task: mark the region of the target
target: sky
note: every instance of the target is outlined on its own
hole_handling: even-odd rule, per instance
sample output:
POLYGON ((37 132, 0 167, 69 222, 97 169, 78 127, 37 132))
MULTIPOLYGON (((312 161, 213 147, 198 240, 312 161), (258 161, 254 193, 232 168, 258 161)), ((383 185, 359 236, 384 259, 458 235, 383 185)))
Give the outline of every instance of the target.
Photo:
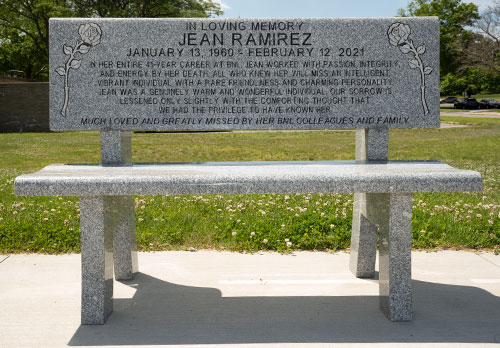
MULTIPOLYGON (((305 18, 324 17, 391 17, 397 15, 398 8, 405 8, 410 0, 213 0, 220 3, 224 13, 223 18, 286 18, 301 17, 305 18)), ((492 4, 494 0, 475 0, 469 1, 465 0, 462 2, 472 2, 479 6, 480 11, 492 4)))

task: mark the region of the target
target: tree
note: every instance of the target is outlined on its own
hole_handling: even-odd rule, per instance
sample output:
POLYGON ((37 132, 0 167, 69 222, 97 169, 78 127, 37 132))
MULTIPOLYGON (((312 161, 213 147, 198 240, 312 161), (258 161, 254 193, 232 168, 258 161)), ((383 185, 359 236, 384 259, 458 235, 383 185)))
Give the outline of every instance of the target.
POLYGON ((45 72, 46 78, 46 69, 48 61, 48 22, 50 17, 64 17, 71 16, 73 12, 70 3, 64 0, 0 0, 0 66, 4 71, 10 69, 23 70, 27 77, 33 78, 40 77, 45 72))
POLYGON ((223 14, 219 4, 215 3, 211 0, 74 0, 76 6, 81 12, 100 17, 148 17, 152 18, 165 17, 206 17, 223 14))
POLYGON ((459 46, 460 40, 465 40, 473 34, 465 27, 472 26, 479 17, 477 4, 469 3, 464 3, 460 0, 413 0, 408 4, 407 9, 399 9, 399 15, 404 17, 409 16, 438 16, 440 20, 440 55, 441 67, 440 65, 441 77, 449 73, 455 73, 460 65, 459 59, 461 52, 459 46))
POLYGON ((470 67, 461 71, 457 74, 448 74, 443 77, 440 86, 441 95, 460 95, 467 90, 471 90, 473 94, 482 93, 500 93, 500 74, 488 73, 478 68, 470 67))
POLYGON ((500 0, 495 0, 493 6, 489 6, 481 15, 481 18, 475 23, 475 27, 481 30, 486 36, 490 38, 496 42, 500 42, 500 0))
POLYGON ((11 33, 10 37, 7 38, 2 35, 2 39, 7 39, 13 36, 28 38, 37 49, 41 51, 43 55, 48 56, 48 23, 50 17, 67 17, 72 15, 71 4, 63 0, 0 0, 0 27, 2 29, 2 34, 11 33))
POLYGON ((35 46, 31 41, 22 36, 13 33, 9 35, 10 39, 3 41, 0 45, 0 74, 9 70, 20 70, 24 72, 25 77, 46 80, 47 65, 47 61, 45 56, 35 46))
POLYGON ((25 71, 25 77, 38 78, 44 80, 48 79, 48 39, 48 23, 50 17, 117 17, 208 17, 214 15, 220 15, 222 12, 219 5, 211 0, 0 0, 0 75, 12 69, 25 71))
POLYGON ((493 5, 487 8, 481 15, 481 17, 474 25, 477 31, 473 35, 471 39, 462 42, 462 54, 461 62, 463 68, 472 67, 477 67, 487 73, 500 74, 500 1, 496 0, 493 5))

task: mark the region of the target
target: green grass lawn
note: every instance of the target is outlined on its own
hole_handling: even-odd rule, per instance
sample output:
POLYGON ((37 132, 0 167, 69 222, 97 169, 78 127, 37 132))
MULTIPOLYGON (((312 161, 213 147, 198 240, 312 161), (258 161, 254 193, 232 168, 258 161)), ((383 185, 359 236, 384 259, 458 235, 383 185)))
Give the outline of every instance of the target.
MULTIPOLYGON (((135 196, 137 233, 140 250, 170 250, 191 248, 205 248, 252 251, 259 250, 341 250, 349 247, 353 196, 349 194, 290 194, 282 195, 135 196)), ((415 248, 484 248, 500 250, 500 120, 457 117, 442 117, 443 121, 473 125, 465 128, 418 130, 390 130, 390 159, 426 159, 441 160, 456 167, 481 171, 484 179, 483 193, 451 194, 418 194, 414 196, 413 244, 415 248)), ((100 158, 99 137, 98 132, 66 132, 62 133, 48 133, 0 134, 0 253, 36 252, 49 253, 79 252, 79 220, 78 197, 17 197, 13 195, 13 180, 17 175, 32 172, 52 163, 98 163, 100 158)), ((133 162, 204 161, 271 160, 338 160, 354 158, 354 131, 312 131, 307 132, 219 133, 134 133, 133 138, 133 162)))

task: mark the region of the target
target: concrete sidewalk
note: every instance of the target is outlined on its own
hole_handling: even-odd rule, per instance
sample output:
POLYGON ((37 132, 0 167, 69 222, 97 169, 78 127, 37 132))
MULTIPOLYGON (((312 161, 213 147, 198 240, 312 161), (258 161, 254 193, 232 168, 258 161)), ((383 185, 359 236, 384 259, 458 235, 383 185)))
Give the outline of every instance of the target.
POLYGON ((134 281, 115 282, 114 311, 104 326, 80 326, 80 255, 24 255, 0 256, 0 347, 132 346, 152 346, 295 347, 457 347, 497 347, 500 340, 500 257, 489 253, 455 252, 412 252, 414 307, 414 322, 394 323, 387 320, 378 308, 378 281, 355 279, 348 270, 349 255, 345 253, 299 252, 289 255, 273 253, 244 254, 209 251, 193 252, 173 252, 139 253, 140 272, 134 281))

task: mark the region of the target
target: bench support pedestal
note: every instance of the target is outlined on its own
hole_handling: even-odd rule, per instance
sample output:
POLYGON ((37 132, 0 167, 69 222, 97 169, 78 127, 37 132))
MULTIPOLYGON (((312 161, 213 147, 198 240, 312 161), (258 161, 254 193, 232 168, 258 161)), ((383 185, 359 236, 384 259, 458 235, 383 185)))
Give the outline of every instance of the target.
POLYGON ((377 239, 379 233, 379 290, 380 306, 382 310, 391 321, 412 321, 411 261, 412 194, 369 193, 371 194, 356 194, 354 215, 358 217, 353 220, 353 230, 351 250, 350 269, 358 278, 368 278, 373 277, 374 273, 377 239))
POLYGON ((133 196, 109 196, 113 206, 121 208, 115 214, 115 223, 113 235, 114 274, 116 280, 129 280, 133 279, 138 271, 138 265, 137 246, 135 228, 135 213, 133 196))
POLYGON ((411 263, 412 215, 412 194, 383 194, 372 194, 378 202, 378 207, 374 207, 378 214, 376 223, 379 230, 379 296, 381 309, 391 321, 412 321, 411 263))
MULTIPOLYGON (((373 207, 376 202, 372 194, 362 193, 355 193, 354 198, 353 215, 350 256, 350 270, 357 278, 374 278, 376 255, 378 231, 376 225, 372 223, 373 219, 368 215, 367 206, 373 207)), ((372 208, 371 213, 378 214, 372 208)))
MULTIPOLYGON (((137 247, 135 228, 135 213, 133 196, 81 196, 80 201, 81 235, 82 269, 82 324, 104 324, 113 309, 113 269, 116 280, 126 280, 133 279, 138 270, 137 247)), ((102 130, 101 135, 101 154, 103 166, 131 165, 131 132, 102 130)))
MULTIPOLYGON (((407 321, 412 320, 411 265, 411 234, 412 212, 412 194, 371 193, 355 193, 354 198, 350 261, 350 270, 357 278, 373 278, 375 274, 375 267, 377 243, 377 237, 379 237, 379 292, 381 309, 391 321, 407 321)), ((388 161, 388 129, 361 129, 356 131, 356 161, 388 161)))
MULTIPOLYGON (((114 240, 113 244, 114 252, 114 271, 116 280, 128 280, 133 279, 138 271, 137 247, 135 227, 135 217, 134 200, 133 196, 109 196, 110 204, 121 208, 115 217, 116 224, 114 230, 114 240)), ((123 166, 132 165, 131 154, 131 132, 127 131, 112 130, 108 131, 101 131, 101 155, 103 165, 108 165, 112 166, 123 165, 123 166)))
MULTIPOLYGON (((356 277, 363 278, 373 278, 375 273, 375 267, 377 243, 377 229, 373 222, 373 217, 369 216, 367 208, 376 216, 378 213, 374 208, 378 203, 372 194, 362 193, 354 193, 354 200, 352 230, 351 239, 350 262, 350 270, 356 277)), ((389 129, 385 128, 361 129, 356 130, 356 161, 387 161, 388 157, 388 151, 389 129)))
POLYGON ((113 309, 112 294, 113 296, 113 231, 114 219, 115 213, 121 209, 113 205, 113 199, 110 197, 94 196, 80 197, 80 220, 81 240, 82 274, 82 296, 81 319, 83 325, 94 324, 104 324, 113 309))

